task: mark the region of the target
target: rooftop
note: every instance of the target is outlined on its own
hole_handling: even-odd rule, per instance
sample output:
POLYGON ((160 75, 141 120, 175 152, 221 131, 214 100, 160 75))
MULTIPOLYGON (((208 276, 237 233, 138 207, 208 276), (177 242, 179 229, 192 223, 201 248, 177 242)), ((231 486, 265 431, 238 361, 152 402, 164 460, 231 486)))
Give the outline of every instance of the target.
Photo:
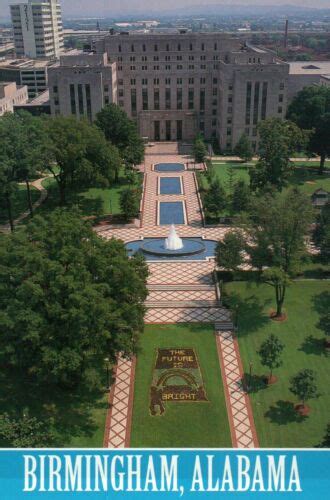
POLYGON ((318 75, 330 74, 330 61, 303 61, 299 62, 288 62, 290 68, 289 71, 289 75, 318 75))

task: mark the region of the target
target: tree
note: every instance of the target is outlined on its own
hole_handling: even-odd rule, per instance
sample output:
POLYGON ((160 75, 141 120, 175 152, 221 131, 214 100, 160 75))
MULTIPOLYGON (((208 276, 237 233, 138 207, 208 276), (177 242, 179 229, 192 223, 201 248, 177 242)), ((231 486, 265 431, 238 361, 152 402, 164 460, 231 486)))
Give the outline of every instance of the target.
POLYGON ((314 239, 315 243, 319 246, 320 250, 320 254, 322 261, 326 264, 328 264, 330 260, 330 203, 327 203, 321 210, 314 233, 314 239))
POLYGON ((47 168, 52 174, 58 185, 61 205, 64 205, 66 201, 66 194, 68 189, 76 191, 83 188, 98 185, 107 186, 115 179, 115 173, 121 164, 121 160, 117 148, 108 144, 102 132, 96 127, 91 125, 85 120, 77 120, 72 117, 64 117, 58 116, 46 120, 46 125, 47 135, 49 139, 49 160, 47 164, 47 168))
POLYGON ((128 356, 135 352, 139 333, 143 330, 144 302, 147 292, 145 284, 147 272, 146 263, 135 258, 129 259, 123 243, 114 239, 108 241, 100 238, 76 211, 71 212, 63 209, 57 209, 46 218, 37 216, 22 230, 12 235, 2 235, 0 239, 0 301, 1 305, 0 326, 0 362, 15 370, 26 384, 33 380, 39 384, 73 386, 81 381, 85 381, 106 356, 114 363, 118 351, 128 356))
POLYGON ((33 210, 30 192, 30 179, 39 171, 44 170, 44 164, 47 158, 47 141, 45 135, 45 130, 42 121, 38 118, 25 111, 19 111, 14 114, 5 114, 0 120, 0 132, 1 142, 7 145, 6 151, 2 151, 11 158, 17 182, 26 182, 28 206, 32 217, 33 215, 33 210))
POLYGON ((260 137, 259 146, 259 158, 255 166, 249 170, 251 188, 255 191, 264 191, 270 187, 280 191, 286 186, 295 165, 289 159, 295 151, 306 143, 306 134, 301 131, 298 126, 291 122, 282 120, 278 118, 270 118, 259 123, 258 128, 260 137))
POLYGON ((218 266, 226 270, 233 271, 237 271, 238 269, 244 262, 243 252, 245 247, 245 242, 243 237, 241 233, 237 231, 231 231, 226 233, 222 241, 220 240, 217 245, 216 250, 216 261, 218 266))
POLYGON ((282 364, 281 356, 284 346, 280 340, 275 335, 271 334, 261 345, 258 352, 262 365, 268 367, 270 371, 268 378, 268 383, 272 382, 272 377, 273 369, 280 367, 282 364))
POLYGON ((124 110, 115 104, 112 103, 104 107, 96 116, 95 125, 102 130, 107 140, 118 148, 121 156, 127 165, 137 165, 143 162, 144 156, 144 144, 142 139, 139 135, 135 122, 128 117, 124 110))
POLYGON ((126 220, 129 220, 137 216, 139 212, 140 198, 140 194, 141 194, 139 189, 129 188, 125 188, 127 189, 122 190, 120 194, 120 204, 121 210, 124 215, 126 220))
POLYGON ((6 413, 0 414, 0 441, 4 447, 24 448, 49 447, 54 445, 54 436, 49 427, 49 422, 40 421, 35 417, 31 417, 27 414, 24 414, 22 418, 17 419, 13 419, 6 413))
POLYGON ((251 191, 249 187, 244 180, 237 180, 234 184, 231 203, 231 207, 232 213, 240 213, 248 210, 251 199, 251 191))
POLYGON ((218 217, 221 212, 226 208, 227 201, 226 200, 226 193, 220 182, 217 177, 211 184, 204 197, 204 207, 207 213, 218 217))
POLYGON ((330 423, 328 423, 326 429, 324 437, 319 447, 324 448, 330 448, 330 423))
POLYGON ((233 152, 245 162, 247 162, 251 160, 253 156, 253 152, 250 141, 247 135, 246 134, 242 134, 236 145, 233 152))
POLYGON ((195 163, 204 163, 207 155, 207 149, 203 139, 201 136, 197 136, 194 142, 193 147, 193 154, 195 163))
POLYGON ((300 127, 303 129, 311 131, 307 145, 309 152, 318 154, 320 158, 319 174, 323 174, 326 157, 330 155, 330 136, 329 132, 330 126, 330 87, 317 85, 303 88, 294 98, 288 108, 288 117, 300 127))
POLYGON ((246 239, 246 250, 250 257, 252 266, 258 268, 264 281, 274 288, 277 306, 276 317, 281 316, 287 287, 290 282, 290 278, 296 275, 299 270, 302 258, 306 251, 306 238, 312 218, 312 210, 310 199, 298 190, 293 189, 284 194, 277 193, 274 197, 270 195, 255 198, 251 201, 250 212, 247 217, 243 219, 242 225, 246 239))
POLYGON ((309 400, 318 396, 316 383, 315 378, 315 372, 309 369, 303 369, 290 379, 290 385, 289 389, 294 395, 298 397, 301 402, 302 407, 305 407, 305 402, 309 400))

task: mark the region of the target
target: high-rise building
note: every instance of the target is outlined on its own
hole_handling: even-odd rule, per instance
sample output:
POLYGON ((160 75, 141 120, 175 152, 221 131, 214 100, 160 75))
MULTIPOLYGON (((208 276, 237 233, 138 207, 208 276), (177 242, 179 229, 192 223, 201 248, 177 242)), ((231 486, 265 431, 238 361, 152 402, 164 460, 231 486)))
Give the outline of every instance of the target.
POLYGON ((29 0, 28 3, 22 3, 10 5, 16 54, 18 57, 27 56, 33 58, 47 58, 51 59, 58 58, 60 53, 63 48, 63 32, 61 14, 61 8, 59 0, 29 0))

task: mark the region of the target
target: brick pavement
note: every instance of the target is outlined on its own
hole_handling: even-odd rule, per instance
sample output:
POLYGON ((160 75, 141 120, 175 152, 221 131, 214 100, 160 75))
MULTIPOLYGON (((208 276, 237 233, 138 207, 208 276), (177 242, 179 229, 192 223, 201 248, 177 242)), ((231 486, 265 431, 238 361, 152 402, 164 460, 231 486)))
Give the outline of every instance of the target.
MULTIPOLYGON (((245 448, 255 447, 258 443, 248 396, 245 393, 241 384, 242 370, 237 341, 233 335, 230 312, 219 304, 212 276, 215 264, 213 259, 202 261, 153 261, 148 263, 150 274, 148 278, 149 296, 146 302, 147 311, 145 317, 145 323, 211 322, 215 324, 216 332, 215 336, 224 387, 233 446, 245 448)), ((193 170, 185 170, 181 172, 157 172, 152 169, 155 164, 166 162, 187 164, 189 157, 177 155, 177 146, 172 143, 167 145, 154 145, 148 148, 145 163, 139 167, 145 176, 142 209, 141 227, 115 227, 107 226, 96 229, 99 234, 106 238, 116 237, 126 242, 149 237, 164 237, 168 235, 168 226, 158 226, 157 221, 157 207, 159 201, 185 201, 187 219, 186 224, 178 227, 179 236, 194 236, 217 240, 222 239, 230 227, 203 227, 203 218, 193 170), (158 191, 159 177, 182 177, 183 193, 179 195, 160 195, 158 191), (160 153, 162 146, 166 155, 160 153)), ((104 446, 112 448, 129 446, 130 430, 134 389, 134 380, 135 360, 129 361, 119 358, 115 374, 115 381, 109 395, 109 410, 105 434, 104 446)))

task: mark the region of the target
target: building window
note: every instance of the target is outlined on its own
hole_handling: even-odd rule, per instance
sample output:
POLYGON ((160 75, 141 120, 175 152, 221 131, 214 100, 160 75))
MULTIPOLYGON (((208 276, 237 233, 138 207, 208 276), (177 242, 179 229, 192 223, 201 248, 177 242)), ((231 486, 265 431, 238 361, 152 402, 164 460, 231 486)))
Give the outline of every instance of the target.
POLYGON ((119 89, 118 92, 118 96, 120 97, 124 97, 124 90, 123 89, 119 89))
POLYGON ((179 51, 181 51, 181 44, 178 44, 177 49, 179 51))
POLYGON ((76 106, 75 93, 75 89, 73 84, 70 84, 70 93, 71 109, 71 113, 75 115, 76 115, 76 106))
POLYGON ((84 108, 83 95, 83 91, 82 84, 78 84, 78 98, 79 114, 82 115, 84 114, 84 108))
POLYGON ((154 85, 159 85, 159 78, 154 78, 154 85))
POLYGON ((154 140, 156 141, 160 141, 160 122, 158 121, 154 121, 154 140))
POLYGON ((181 120, 177 120, 176 124, 177 126, 177 140, 180 141, 182 140, 182 122, 181 120))
POLYGON ((153 59, 155 61, 159 61, 159 56, 154 56, 153 59))
POLYGON ((169 44, 166 44, 166 51, 169 51, 170 49, 169 44))
POLYGON ((118 52, 121 52, 122 50, 121 45, 119 45, 118 48, 118 52))
POLYGON ((279 106, 278 109, 278 113, 281 114, 283 110, 282 106, 279 106))
POLYGON ((201 45, 201 50, 204 51, 205 49, 205 45, 203 42, 201 45))
POLYGON ((188 109, 190 110, 194 109, 194 89, 190 88, 189 87, 188 94, 188 109))
POLYGON ((171 140, 171 122, 170 120, 166 120, 165 122, 165 126, 166 140, 169 141, 171 140))
POLYGON ((194 84, 194 78, 189 78, 189 84, 194 84))
POLYGON ((156 43, 154 46, 154 51, 157 52, 158 50, 158 46, 156 43))
POLYGON ((90 85, 86 83, 85 88, 86 100, 87 112, 87 116, 90 122, 92 122, 92 118, 91 99, 91 92, 90 85))
POLYGON ((204 110, 205 108, 205 89, 201 89, 200 92, 200 110, 204 110))
POLYGON ((200 79, 200 84, 205 84, 205 78, 203 77, 201 78, 200 79))
POLYGON ((142 109, 144 110, 148 110, 148 89, 146 88, 142 88, 142 109))
POLYGON ((123 80, 121 79, 118 80, 118 85, 121 86, 123 85, 123 80))
POLYGON ((53 91, 54 93, 58 93, 58 86, 53 86, 53 91))
POLYGON ((134 46, 132 43, 131 48, 131 52, 134 52, 135 48, 134 50, 134 46))
POLYGON ((283 101, 283 94, 280 94, 279 97, 279 102, 282 103, 283 101))
POLYGON ((169 78, 165 78, 165 83, 166 85, 170 85, 171 83, 171 79, 169 78))
POLYGON ((159 89, 154 89, 154 108, 155 110, 159 110, 160 108, 160 96, 159 89))
POLYGON ((179 88, 177 90, 177 109, 180 110, 182 109, 182 90, 183 89, 179 88))
POLYGON ((191 42, 189 45, 189 50, 192 51, 193 50, 193 46, 191 42))
POLYGON ((182 78, 177 78, 177 85, 182 85, 182 78))
POLYGON ((259 103, 260 86, 260 82, 255 82, 254 97, 254 101, 253 120, 253 124, 257 124, 258 122, 259 103))
POLYGON ((147 85, 148 83, 148 79, 147 78, 143 78, 142 81, 142 85, 147 85))
POLYGON ((136 116, 137 110, 136 94, 136 90, 137 89, 133 88, 131 90, 131 110, 132 116, 136 116))
POLYGON ((246 99, 246 106, 245 121, 246 125, 249 125, 250 123, 251 103, 252 85, 252 83, 251 82, 247 82, 246 99))
POLYGON ((281 89, 279 90, 284 90, 284 82, 281 82, 279 88, 281 89))
POLYGON ((130 82, 132 86, 135 86, 136 84, 136 79, 131 79, 130 82))
POLYGON ((142 48, 143 52, 147 51, 146 50, 146 45, 144 44, 143 43, 142 48))
POLYGON ((166 88, 165 91, 165 109, 169 110, 170 108, 171 110, 171 90, 170 88, 166 88))

